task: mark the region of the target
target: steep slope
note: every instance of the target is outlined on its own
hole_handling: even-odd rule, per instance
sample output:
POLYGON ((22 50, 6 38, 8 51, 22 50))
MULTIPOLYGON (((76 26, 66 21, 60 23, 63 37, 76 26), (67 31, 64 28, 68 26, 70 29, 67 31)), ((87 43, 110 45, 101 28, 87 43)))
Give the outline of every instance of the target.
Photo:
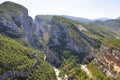
POLYGON ((53 51, 54 49, 55 48, 59 48, 55 50, 59 50, 55 53, 59 53, 58 56, 61 53, 62 53, 62 51, 66 49, 70 50, 79 55, 81 55, 78 57, 81 57, 82 56, 81 60, 82 59, 84 54, 85 57, 86 53, 88 56, 89 54, 92 50, 93 48, 97 48, 98 46, 98 49, 101 43, 100 38, 102 39, 108 37, 113 37, 114 33, 111 31, 107 29, 102 30, 102 27, 96 25, 88 24, 80 23, 76 21, 68 19, 61 17, 53 17, 52 22, 51 32, 50 33, 50 37, 49 41, 50 41, 48 45, 50 45, 49 48, 52 48, 53 47, 53 51), (58 47, 55 47, 53 46, 57 46, 58 47))
POLYGON ((102 21, 98 21, 100 20, 93 22, 96 24, 101 25, 105 27, 107 27, 112 30, 115 31, 119 31, 120 27, 120 20, 118 19, 111 19, 113 20, 102 21))
POLYGON ((32 18, 28 15, 28 10, 24 7, 21 5, 11 2, 5 2, 1 4, 0 7, 0 32, 11 37, 11 38, 15 38, 20 42, 25 44, 26 45, 31 46, 35 48, 39 48, 40 50, 41 46, 40 44, 41 44, 38 39, 38 38, 35 33, 36 31, 36 29, 33 23, 33 22, 32 18), (37 42, 36 43, 36 44, 33 43, 37 42))
POLYGON ((12 79, 12 80, 15 79, 21 80, 22 78, 22 80, 31 79, 29 80, 33 79, 48 80, 46 79, 52 80, 56 80, 55 74, 53 69, 47 62, 43 61, 43 53, 42 53, 38 51, 36 51, 30 48, 28 48, 22 45, 16 41, 12 39, 0 34, 0 78, 1 80, 12 79), (35 74, 38 73, 40 74, 35 74))
MULTIPOLYGON (((47 44, 45 48, 46 56, 46 60, 51 64, 54 66, 59 67, 60 71, 60 76, 64 78, 65 78, 66 74, 68 78, 72 80, 75 79, 85 79, 86 76, 86 79, 90 79, 89 78, 86 73, 85 73, 80 69, 80 65, 78 64, 84 63, 88 63, 93 59, 96 54, 96 50, 99 51, 100 46, 105 38, 115 38, 115 33, 110 30, 111 29, 105 28, 103 30, 103 27, 99 25, 91 24, 91 23, 89 24, 81 23, 77 21, 72 20, 62 17, 58 16, 51 16, 47 17, 49 16, 38 15, 40 16, 36 16, 37 20, 37 22, 39 25, 48 24, 49 22, 49 28, 46 32, 46 27, 48 28, 48 25, 41 27, 43 26, 39 26, 41 31, 43 34, 44 35, 47 33, 49 37, 47 39, 47 44), (80 74, 75 74, 73 73, 77 73, 78 70, 80 74), (50 18, 52 17, 52 19, 50 18)), ((100 74, 98 73, 101 77, 102 74, 102 78, 106 79, 110 79, 109 77, 105 77, 107 76, 99 70, 100 74)), ((95 68, 97 69, 96 65, 95 68)), ((93 75, 96 76, 98 75, 93 75)))
POLYGON ((45 41, 46 43, 44 47, 45 47, 46 56, 46 60, 52 65, 60 68, 60 75, 63 77, 67 74, 70 79, 81 79, 85 78, 81 76, 78 78, 77 77, 81 74, 76 74, 75 78, 73 78, 73 73, 77 71, 77 70, 81 72, 82 74, 88 76, 78 67, 80 67, 79 64, 84 63, 89 63, 94 57, 97 49, 98 51, 99 49, 101 44, 105 37, 106 38, 114 38, 115 33, 113 32, 107 28, 101 29, 104 27, 97 25, 93 24, 89 24, 81 23, 80 22, 69 19, 62 17, 58 16, 42 15, 38 15, 37 17, 36 15, 35 22, 36 22, 38 26, 37 26, 39 31, 41 31, 42 35, 41 35, 43 43, 45 41), (47 33, 47 40, 44 40, 44 35, 46 35, 47 33), (69 63, 71 64, 68 64, 69 63))
POLYGON ((85 34, 94 39, 98 41, 101 41, 102 42, 104 38, 111 38, 109 37, 115 38, 116 33, 109 29, 109 28, 102 26, 96 24, 90 23, 88 24, 81 24, 89 31, 84 31, 85 34), (104 29, 102 28, 104 27, 104 29))
MULTIPOLYGON (((40 46, 41 46, 36 40, 36 36, 34 36, 34 32, 36 32, 36 30, 35 25, 33 28, 33 23, 32 18, 28 16, 28 10, 24 7, 21 5, 11 2, 4 2, 4 3, 0 5, 0 80, 16 80, 14 79, 21 80, 56 80, 56 76, 55 75, 54 70, 50 64, 43 60, 44 58, 44 52, 42 51, 32 49, 35 48, 40 49, 39 45, 40 46), (36 44, 37 42, 37 46, 36 44)), ((39 40, 38 38, 37 40, 39 40)))
POLYGON ((119 65, 120 61, 120 53, 119 49, 120 51, 119 46, 120 40, 118 39, 112 39, 108 38, 107 40, 106 38, 100 48, 100 49, 99 53, 98 51, 95 58, 91 64, 91 67, 90 67, 93 72, 95 70, 92 70, 92 67, 93 65, 97 67, 99 71, 103 72, 102 73, 98 74, 97 73, 95 74, 99 75, 101 74, 101 77, 103 73, 104 74, 108 76, 117 80, 119 80, 120 76, 119 78, 120 74, 119 75, 120 70, 120 63, 119 65))
POLYGON ((50 36, 49 41, 47 47, 47 51, 49 51, 45 54, 47 54, 47 61, 51 63, 56 65, 57 64, 59 65, 61 60, 63 51, 67 49, 68 50, 70 50, 74 52, 74 54, 79 55, 79 57, 82 57, 79 59, 83 60, 81 59, 86 55, 88 55, 91 50, 90 44, 86 41, 92 42, 90 43, 94 43, 96 42, 81 32, 77 26, 80 25, 73 21, 72 23, 72 20, 61 17, 55 16, 54 18, 53 16, 52 22, 52 26, 50 30, 50 36), (53 61, 53 58, 51 62, 50 55, 51 54, 52 56, 54 52, 54 56, 55 56, 59 57, 53 61))
POLYGON ((27 16, 24 16, 28 13, 26 8, 23 7, 14 3, 10 2, 6 2, 0 5, 0 19, 1 17, 0 22, 1 28, 1 32, 3 32, 7 35, 13 37, 17 37, 21 35, 22 37, 22 34, 19 29, 21 26, 21 21, 22 19, 20 18, 25 17, 27 16), (24 12, 25 14, 23 17, 24 12), (19 16, 18 18, 16 17, 19 16), (20 7, 20 11, 19 9, 20 7))
POLYGON ((104 26, 92 23, 84 23, 59 16, 49 15, 38 15, 36 16, 34 22, 32 19, 28 14, 28 10, 24 7, 21 5, 11 2, 4 2, 4 3, 0 5, 0 79, 7 80, 5 79, 15 80, 13 79, 24 80, 56 80, 56 78, 54 70, 52 66, 59 68, 59 76, 56 76, 64 79, 75 80, 85 80, 85 79, 89 80, 93 79, 94 80, 115 80, 113 78, 120 79, 118 78, 119 74, 119 46, 120 40, 118 38, 116 41, 115 36, 116 35, 112 30, 111 32, 112 29, 105 28, 103 29, 104 26), (81 65, 86 65, 85 69, 81 68, 81 65), (93 76, 91 77, 88 75, 87 70, 93 76), (109 39, 107 40, 103 41, 105 40, 103 39, 109 39), (110 78, 106 76, 110 76, 111 78, 110 78), (49 62, 50 64, 46 63, 49 62), (113 38, 113 40, 110 39, 113 38), (112 48, 112 53, 111 51, 112 48), (114 65, 112 66, 109 65, 114 65))
POLYGON ((52 16, 50 15, 38 15, 35 17, 35 21, 34 21, 36 29, 36 34, 40 39, 43 44, 44 42, 43 47, 44 48, 45 47, 48 41, 49 37, 49 33, 51 26, 51 22, 52 16))

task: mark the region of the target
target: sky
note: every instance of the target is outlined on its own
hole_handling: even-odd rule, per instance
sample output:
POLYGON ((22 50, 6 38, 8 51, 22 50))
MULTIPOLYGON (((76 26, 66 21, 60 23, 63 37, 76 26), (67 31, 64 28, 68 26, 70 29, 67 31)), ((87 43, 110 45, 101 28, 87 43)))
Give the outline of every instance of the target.
MULTIPOLYGON (((34 19, 35 15, 43 14, 41 15, 66 15, 85 18, 91 19, 102 18, 114 18, 112 19, 119 17, 120 17, 120 0, 8 0, 16 3, 18 3, 24 6, 28 9, 29 13, 29 15, 33 17, 34 19)), ((0 0, 0 3, 2 3, 6 1, 7 0, 0 0)))

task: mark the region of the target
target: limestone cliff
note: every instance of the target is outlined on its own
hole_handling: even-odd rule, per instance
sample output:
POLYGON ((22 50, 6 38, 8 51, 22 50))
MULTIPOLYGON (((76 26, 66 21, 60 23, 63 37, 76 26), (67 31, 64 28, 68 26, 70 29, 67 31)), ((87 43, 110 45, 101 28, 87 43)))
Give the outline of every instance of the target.
POLYGON ((97 63, 99 69, 105 74, 110 77, 112 77, 118 79, 119 78, 120 66, 120 51, 116 49, 113 47, 109 47, 108 45, 102 44, 100 50, 101 51, 97 53, 95 60, 97 63))
POLYGON ((33 20, 28 14, 28 10, 24 7, 21 5, 11 2, 5 2, 1 4, 0 7, 0 32, 10 37, 18 39, 18 41, 24 44, 25 43, 26 45, 26 43, 30 46, 36 48, 41 48, 41 46, 39 42, 39 39, 36 34, 36 26, 33 22, 33 20), (36 45, 35 43, 36 41, 36 45))
MULTIPOLYGON (((46 54, 50 54, 49 55, 51 54, 55 56, 56 57, 58 57, 54 59, 54 56, 53 58, 52 56, 50 60, 50 56, 49 57, 48 55, 46 60, 51 63, 51 64, 56 66, 60 65, 61 60, 62 56, 64 50, 69 50, 75 53, 72 54, 75 55, 79 56, 80 61, 82 62, 85 56, 89 56, 90 52, 91 54, 92 48, 93 47, 90 43, 96 44, 96 41, 93 39, 84 34, 81 30, 81 27, 79 23, 71 22, 73 21, 68 19, 61 17, 56 16, 52 18, 50 31, 49 34, 49 40, 47 46, 48 49, 47 50, 49 49, 46 54), (52 54, 51 52, 52 50, 52 54), (52 59, 52 62, 51 60, 52 59)), ((85 29, 87 29, 82 26, 82 30, 83 28, 85 29)))

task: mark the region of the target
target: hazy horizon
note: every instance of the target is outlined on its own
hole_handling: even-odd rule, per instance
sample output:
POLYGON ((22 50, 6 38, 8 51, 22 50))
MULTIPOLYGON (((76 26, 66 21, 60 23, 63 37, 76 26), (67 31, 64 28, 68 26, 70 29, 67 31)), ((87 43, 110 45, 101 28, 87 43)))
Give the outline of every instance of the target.
POLYGON ((38 14, 45 15, 65 15, 84 18, 90 19, 105 18, 110 18, 114 19, 120 16, 120 12, 119 7, 120 7, 119 3, 120 5, 120 0, 60 0, 52 1, 54 0, 49 1, 45 0, 38 0, 40 1, 36 0, 0 0, 0 4, 6 1, 10 1, 20 4, 24 6, 28 9, 29 13, 29 15, 33 17, 34 19, 35 15, 40 15, 38 14))

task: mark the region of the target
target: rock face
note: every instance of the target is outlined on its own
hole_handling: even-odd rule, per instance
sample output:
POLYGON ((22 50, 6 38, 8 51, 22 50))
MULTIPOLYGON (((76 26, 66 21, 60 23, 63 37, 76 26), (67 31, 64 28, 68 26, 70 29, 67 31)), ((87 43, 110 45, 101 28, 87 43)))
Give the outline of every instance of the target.
POLYGON ((46 53, 46 60, 50 63, 55 66, 59 66, 61 64, 62 54, 64 50, 69 50, 71 51, 80 58, 81 61, 92 52, 94 46, 100 45, 100 44, 90 37, 83 33, 89 31, 88 29, 83 26, 79 23, 73 21, 62 17, 47 15, 48 16, 41 15, 37 15, 35 18, 35 22, 28 14, 28 10, 24 7, 21 5, 11 2, 4 2, 4 3, 0 5, 0 33, 2 33, 8 36, 19 40, 20 39, 21 41, 21 38, 28 42, 29 46, 38 49, 44 49, 46 53))
MULTIPOLYGON (((44 47, 44 49, 48 41, 49 37, 49 32, 51 25, 51 21, 47 20, 43 18, 39 18, 39 16, 36 16, 34 23, 32 19, 28 14, 28 10, 24 7, 21 5, 11 2, 5 2, 0 5, 0 33, 2 33, 12 38, 17 39, 22 43, 21 40, 22 39, 28 43, 30 47, 37 48, 35 49, 40 49, 44 47)), ((55 55, 51 52, 53 51, 50 51, 48 55, 49 57, 53 57, 53 60, 50 60, 50 58, 47 58, 48 61, 52 62, 58 58, 56 57, 55 59, 55 55)), ((57 61, 58 63, 56 64, 60 63, 58 59, 57 61)), ((45 52, 47 52, 50 50, 46 49, 49 50, 45 52)))
POLYGON ((71 20, 61 17, 54 16, 48 15, 46 16, 42 15, 38 15, 35 17, 35 21, 33 21, 31 17, 28 14, 28 10, 24 7, 21 5, 11 2, 4 2, 4 3, 0 5, 0 33, 2 33, 10 37, 18 40, 22 43, 27 42, 29 46, 37 49, 44 49, 46 53, 46 60, 53 65, 58 66, 60 65, 62 57, 62 54, 64 50, 68 50, 72 51, 75 55, 78 55, 81 61, 83 60, 85 56, 89 55, 89 54, 92 50, 93 47, 96 46, 97 42, 96 41, 85 34, 84 35, 84 31, 88 31, 86 28, 79 23, 77 23, 71 20))
POLYGON ((7 35, 11 36, 12 37, 17 37, 21 35, 21 36, 25 34, 22 33, 22 29, 25 28, 25 24, 26 26, 25 21, 27 18, 28 20, 28 13, 27 9, 22 6, 15 3, 10 2, 6 2, 0 5, 0 22, 1 32, 3 32, 7 35))
POLYGON ((120 51, 113 48, 106 47, 105 45, 101 45, 101 51, 104 53, 106 61, 111 64, 112 64, 114 70, 118 72, 120 72, 120 51))
MULTIPOLYGON (((101 71, 108 76, 113 77, 117 77, 120 71, 120 51, 112 47, 108 47, 105 45, 101 45, 101 47, 98 55, 94 54, 96 53, 95 48, 99 48, 101 43, 100 41, 104 38, 112 36, 110 35, 111 33, 105 30, 101 30, 101 31, 93 25, 92 26, 88 24, 88 25, 62 17, 58 16, 46 15, 38 15, 36 16, 34 22, 33 20, 28 14, 28 10, 24 7, 21 5, 11 2, 4 2, 4 3, 0 5, 0 33, 1 33, 18 41, 26 46, 28 46, 37 49, 42 49, 45 51, 46 55, 45 60, 49 62, 52 66, 59 67, 63 61, 65 61, 64 55, 66 56, 64 52, 69 50, 69 54, 66 55, 69 57, 74 56, 76 61, 76 64, 78 64, 85 61, 85 59, 88 64, 89 62, 87 59, 93 60, 90 58, 96 55, 95 60, 100 71, 101 71), (96 29, 95 31, 94 28, 96 29)), ((6 79, 10 77, 12 78, 17 77, 21 75, 26 76, 30 75, 33 69, 42 62, 38 59, 35 59, 35 61, 30 71, 24 71, 24 69, 20 70, 11 70, 4 73, 0 75, 0 79, 6 79)), ((118 22, 113 25, 117 25, 115 29, 115 30, 119 28, 119 20, 116 21, 118 22)), ((31 57, 35 57, 34 53, 31 57)), ((109 20, 107 24, 111 23, 109 20)))
POLYGON ((24 39, 24 41, 28 42, 29 46, 36 48, 41 48, 41 46, 39 42, 39 37, 36 36, 40 33, 36 34, 37 30, 36 26, 33 22, 33 20, 28 14, 28 10, 24 7, 21 5, 11 2, 4 2, 4 3, 0 5, 0 32, 4 34, 10 36, 8 37, 16 38, 20 38, 24 39))
POLYGON ((51 25, 51 21, 43 18, 42 17, 41 15, 37 15, 35 18, 34 25, 35 23, 34 27, 35 25, 36 31, 35 32, 37 36, 39 39, 40 40, 45 44, 43 44, 44 48, 47 43, 49 38, 49 32, 51 25))
MULTIPOLYGON (((83 60, 86 55, 90 55, 88 54, 92 51, 90 43, 96 44, 94 43, 96 43, 93 39, 88 37, 88 36, 81 32, 81 26, 74 23, 70 23, 68 19, 68 22, 66 18, 58 17, 53 17, 51 23, 51 27, 49 33, 49 40, 47 45, 46 54, 50 54, 46 56, 47 58, 46 60, 53 65, 58 66, 60 65, 63 51, 65 50, 69 50, 75 53, 74 54, 74 55, 78 55, 81 61, 83 60), (65 22, 61 20, 64 20, 62 19, 66 20, 65 22), (52 57, 49 56, 53 55, 52 56, 52 57)), ((84 30, 88 31, 87 30, 87 29, 84 28, 84 30)), ((83 30, 83 27, 82 28, 83 30)))
POLYGON ((98 58, 96 59, 97 61, 98 67, 102 72, 108 76, 112 77, 117 78, 118 74, 119 76, 120 68, 120 51, 119 50, 112 48, 114 47, 109 47, 103 44, 104 45, 101 45, 100 51, 100 55, 96 57, 98 58))
POLYGON ((58 17, 58 18, 62 19, 60 20, 56 20, 57 17, 56 17, 49 15, 46 16, 42 15, 38 15, 35 17, 35 21, 36 33, 39 38, 41 38, 41 41, 46 44, 44 44, 44 48, 46 53, 46 60, 54 66, 58 67, 61 63, 62 54, 65 49, 73 51, 75 55, 80 55, 78 56, 82 59, 81 60, 87 55, 88 55, 91 50, 89 42, 90 43, 96 44, 94 40, 90 38, 83 33, 82 32, 82 31, 86 31, 88 30, 81 25, 77 25, 73 23, 70 23, 68 20, 65 25, 64 21, 63 23, 62 20, 63 19, 67 20, 66 18, 58 17), (70 32, 73 30, 73 33, 70 32), (76 36, 77 35, 79 36, 76 36))
POLYGON ((54 40, 55 44, 59 44, 59 41, 58 43, 57 38, 52 38, 52 37, 54 33, 52 22, 51 19, 52 21, 52 16, 48 15, 48 16, 41 15, 37 15, 35 18, 35 22, 34 22, 37 29, 36 28, 36 33, 37 33, 39 38, 41 38, 41 40, 44 44, 42 45, 45 47, 43 47, 45 51, 46 55, 46 60, 54 66, 56 63, 56 65, 60 65, 60 61, 57 55, 56 56, 57 53, 51 50, 50 46, 49 48, 49 43, 51 39, 51 38, 54 40))
POLYGON ((31 17, 28 16, 28 10, 26 8, 21 5, 11 2, 4 2, 4 3, 0 5, 0 32, 5 34, 13 38, 23 37, 24 38, 30 39, 31 35, 30 37, 31 34, 31 30, 33 30, 32 27, 32 22, 33 22, 31 17))

